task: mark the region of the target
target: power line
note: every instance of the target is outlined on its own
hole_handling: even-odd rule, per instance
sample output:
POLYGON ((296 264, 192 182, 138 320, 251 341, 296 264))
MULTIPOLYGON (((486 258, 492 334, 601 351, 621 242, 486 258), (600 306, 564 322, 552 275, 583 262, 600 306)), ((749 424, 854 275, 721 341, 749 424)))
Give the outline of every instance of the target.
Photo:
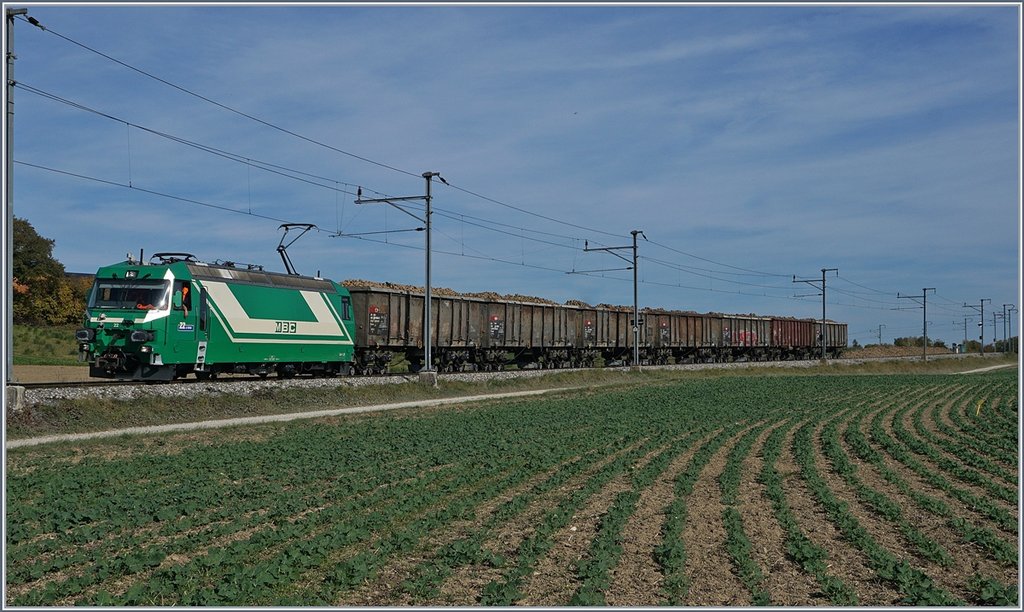
MULTIPOLYGON (((16 83, 20 89, 47 99, 64 104, 82 111, 97 115, 170 141, 174 142, 227 159, 250 166, 254 165, 265 171, 327 189, 355 196, 355 192, 349 191, 318 182, 323 181, 354 188, 358 185, 330 177, 326 177, 249 157, 241 154, 231 152, 138 124, 111 114, 37 88, 22 82, 16 83), (317 180, 305 180, 303 176, 317 180)), ((370 191, 381 195, 385 194, 363 187, 370 191)))
MULTIPOLYGON (((96 183, 128 189, 164 198, 226 212, 272 221, 276 223, 285 223, 290 221, 281 218, 211 203, 145 188, 140 186, 92 176, 19 160, 15 160, 16 164, 96 183)), ((650 280, 640 280, 642 284, 672 288, 686 289, 714 293, 802 301, 810 301, 796 296, 786 296, 702 287, 677 283, 669 283, 650 280)), ((486 255, 477 249, 469 247, 481 255, 473 255, 451 251, 438 250, 436 253, 478 260, 493 262, 562 274, 567 272, 563 269, 527 263, 486 255)), ((315 227, 316 232, 342 237, 348 237, 384 245, 423 251, 423 247, 367 238, 363 236, 340 235, 320 227, 315 227)), ((578 275, 630 283, 631 279, 577 271, 578 275)), ((888 310, 890 309, 838 302, 830 302, 834 306, 839 306, 869 310, 888 310)), ((725 279, 717 279, 722 281, 749 285, 753 284, 725 279)), ((458 242, 454 237, 444 234, 453 241, 458 242)), ((548 243, 557 246, 565 246, 555 243, 548 243)))
POLYGON ((717 265, 749 273, 758 276, 773 276, 783 278, 789 278, 790 275, 758 271, 719 262, 700 256, 690 253, 682 251, 654 241, 647 241, 652 245, 689 257, 717 265))
POLYGON ((694 271, 685 266, 680 266, 673 263, 650 257, 644 255, 643 259, 652 263, 700 277, 727 283, 771 289, 781 289, 785 287, 774 285, 766 285, 741 281, 722 278, 694 271))
MULTIPOLYGON (((418 178, 418 174, 397 168, 393 166, 364 157, 300 134, 212 99, 182 86, 176 84, 107 54, 87 45, 46 27, 40 29, 79 47, 124 67, 179 91, 197 98, 225 110, 256 122, 270 128, 313 144, 373 165, 418 178)), ((25 18, 20 19, 27 22, 25 18)))
MULTIPOLYGON (((318 187, 345 194, 355 196, 357 192, 338 188, 340 184, 354 189, 358 187, 386 197, 387 194, 334 178, 327 177, 253 158, 194 141, 138 124, 122 118, 40 89, 24 83, 18 83, 20 87, 26 91, 47 99, 61 103, 85 112, 97 115, 170 141, 174 142, 251 167, 255 166, 264 171, 318 187)), ((575 248, 549 241, 522 236, 523 232, 561 238, 569 240, 582 240, 581 238, 526 228, 498 222, 460 213, 449 212, 445 209, 435 208, 435 212, 446 217, 459 220, 465 222, 466 218, 497 226, 516 229, 521 233, 514 235, 536 242, 567 248, 575 248)), ((511 236, 511 233, 469 221, 469 225, 511 236)))
MULTIPOLYGON (((120 187, 196 205, 219 210, 282 223, 289 221, 271 216, 237 209, 165 193, 111 180, 99 178, 14 159, 14 163, 54 173, 103 184, 120 187)), ((314 228, 322 232, 326 231, 319 228, 314 228)))
POLYGON ((851 292, 840 288, 832 287, 832 290, 855 298, 870 302, 878 303, 879 304, 892 305, 892 302, 887 302, 871 298, 859 297, 864 294, 855 292, 851 292))
MULTIPOLYGON (((46 27, 38 26, 44 31, 139 74, 227 111, 249 119, 262 125, 307 142, 370 164, 397 172, 409 176, 419 178, 419 174, 398 168, 394 166, 365 157, 301 134, 212 99, 112 56, 46 27)), ((545 215, 493 198, 453 184, 448 184, 451 188, 491 203, 548 221, 603 235, 619 237, 619 234, 584 226, 545 215)))
MULTIPOLYGON (((564 244, 538 238, 529 237, 521 233, 517 234, 501 229, 494 227, 489 227, 485 225, 471 221, 466 221, 463 217, 472 219, 475 218, 465 215, 439 212, 439 209, 434 208, 434 213, 442 217, 461 222, 467 225, 498 233, 509 237, 520 238, 547 245, 574 250, 579 250, 581 249, 564 244)), ((508 225, 482 220, 485 223, 491 223, 508 227, 513 227, 508 225)), ((517 228, 524 232, 528 231, 534 234, 534 230, 527 230, 524 228, 517 228)), ((571 240, 577 240, 572 237, 562 237, 571 240)), ((541 234, 546 234, 543 232, 535 232, 541 234)))
MULTIPOLYGON (((169 140, 289 178, 338 192, 355 195, 337 185, 357 186, 353 184, 250 158, 135 124, 30 86, 19 83, 25 90, 61 103, 114 120, 169 140), (335 185, 324 184, 317 181, 326 181, 335 185)), ((418 178, 419 174, 368 158, 301 134, 208 97, 123 61, 51 29, 39 26, 41 29, 65 41, 137 73, 186 94, 277 131, 352 158, 409 176, 418 178)), ((83 179, 132 189, 203 206, 276 221, 283 221, 274 217, 242 211, 133 186, 130 181, 126 184, 96 178, 23 162, 17 162, 33 167, 83 179)), ((452 189, 508 209, 558 224, 612 237, 620 237, 620 234, 589 227, 541 214, 476 192, 454 184, 448 184, 452 189)), ((790 275, 754 270, 717 261, 655 242, 651 244, 678 254, 740 272, 703 270, 710 273, 741 276, 745 275, 783 277, 790 275)), ((580 240, 575 237, 566 236, 475 218, 481 222, 520 230, 518 237, 536 242, 573 250, 577 248, 522 235, 527 232, 573 240, 580 240)), ((709 276, 712 280, 765 288, 775 287, 709 276)), ((649 259, 654 262, 690 273, 692 269, 701 269, 649 259)), ((469 224, 483 229, 499 232, 512 237, 516 235, 479 224, 469 224)), ((850 283, 880 294, 884 292, 842 278, 850 283)), ((713 289, 689 287, 696 290, 717 291, 713 289)), ((461 222, 472 216, 462 215, 461 222)))
MULTIPOLYGON (((83 174, 19 160, 13 160, 16 164, 70 177, 106 185, 128 189, 178 201, 197 205, 226 212, 283 223, 287 220, 271 216, 233 208, 144 188, 117 181, 95 177, 83 174)), ((477 256, 447 251, 435 251, 439 253, 473 259, 499 262, 517 266, 549 271, 564 274, 566 270, 507 260, 491 256, 481 255, 477 256)), ((349 237, 376 243, 412 249, 423 250, 423 247, 366 238, 362 236, 353 236, 343 235, 340 237, 349 237)), ((334 233, 319 227, 312 228, 318 232, 335 235, 334 233)))
POLYGON ((870 287, 864 285, 853 281, 841 276, 836 278, 848 283, 862 288, 877 294, 887 295, 891 295, 893 293, 880 290, 870 287))
MULTIPOLYGON (((160 197, 222 211, 282 223, 289 221, 268 215, 241 210, 166 193, 120 182, 91 176, 18 160, 14 162, 20 165, 101 184, 128 189, 160 197)), ((647 285, 753 297, 762 297, 807 302, 811 300, 797 297, 754 293, 694 286, 677 283, 668 283, 641 279, 640 283, 647 285)), ((511 260, 484 254, 475 249, 481 255, 476 255, 435 249, 435 253, 482 261, 486 261, 561 274, 567 273, 563 269, 511 260)), ((423 247, 358 236, 343 236, 368 242, 407 249, 422 251, 423 247)), ((629 283, 632 279, 578 271, 578 275, 599 279, 629 283)), ((833 302, 833 306, 842 306, 875 310, 885 309, 833 302)), ((319 227, 314 227, 317 232, 332 235, 338 235, 319 227)))
POLYGON ((454 184, 450 183, 448 187, 497 205, 548 221, 594 233, 614 237, 621 237, 620 234, 592 228, 540 214, 528 210, 472 191, 454 184))

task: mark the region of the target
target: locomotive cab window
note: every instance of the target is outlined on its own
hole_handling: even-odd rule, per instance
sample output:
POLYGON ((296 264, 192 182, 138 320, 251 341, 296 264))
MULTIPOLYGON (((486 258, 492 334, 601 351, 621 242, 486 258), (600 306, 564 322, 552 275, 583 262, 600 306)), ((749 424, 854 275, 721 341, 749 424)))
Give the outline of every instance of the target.
POLYGON ((174 284, 174 291, 172 301, 174 310, 183 310, 186 317, 192 310, 192 290, 191 283, 186 280, 176 280, 174 284))
POLYGON ((93 287, 88 304, 89 308, 112 309, 128 309, 163 310, 167 308, 167 294, 168 282, 163 280, 112 280, 98 279, 93 287))
POLYGON ((351 317, 351 298, 345 295, 342 299, 342 305, 343 309, 342 316, 343 320, 349 320, 351 317))

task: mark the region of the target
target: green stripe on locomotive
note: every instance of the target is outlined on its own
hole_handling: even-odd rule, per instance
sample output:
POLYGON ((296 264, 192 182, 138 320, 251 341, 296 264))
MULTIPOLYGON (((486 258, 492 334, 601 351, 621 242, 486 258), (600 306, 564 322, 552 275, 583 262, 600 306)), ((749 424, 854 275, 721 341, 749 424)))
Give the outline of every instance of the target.
POLYGON ((168 380, 194 370, 198 372, 224 372, 264 363, 269 371, 279 364, 296 364, 295 372, 308 368, 299 364, 351 364, 354 351, 351 300, 347 289, 327 280, 181 261, 166 264, 146 265, 124 262, 99 269, 91 297, 84 330, 80 331, 80 341, 87 340, 92 375, 101 377, 168 380))

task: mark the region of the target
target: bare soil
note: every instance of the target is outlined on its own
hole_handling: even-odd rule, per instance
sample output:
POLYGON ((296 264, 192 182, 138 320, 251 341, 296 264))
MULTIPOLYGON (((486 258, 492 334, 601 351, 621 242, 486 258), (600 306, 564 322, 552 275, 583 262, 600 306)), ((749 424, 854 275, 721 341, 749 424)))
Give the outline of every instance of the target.
POLYGON ((751 554, 764 575, 763 589, 768 593, 773 605, 786 606, 830 605, 821 593, 814 577, 802 571, 788 556, 785 549, 785 532, 775 516, 766 492, 766 487, 757 480, 763 465, 762 449, 765 440, 776 427, 770 427, 760 434, 744 462, 737 508, 743 520, 744 527, 752 546, 751 554))
POLYGON ((885 606, 896 605, 900 599, 899 592, 878 580, 874 571, 869 567, 866 554, 849 546, 842 538, 841 534, 814 498, 813 493, 806 487, 791 451, 791 444, 794 432, 799 424, 787 433, 776 467, 782 477, 787 502, 805 535, 815 544, 826 550, 828 555, 826 562, 830 574, 840 579, 856 592, 861 606, 885 606))
POLYGON ((609 606, 655 606, 661 603, 661 592, 663 577, 654 559, 654 550, 661 542, 661 533, 666 517, 663 510, 674 500, 675 482, 679 474, 683 471, 695 452, 711 436, 707 436, 691 443, 689 449, 673 460, 652 485, 642 492, 635 511, 623 529, 622 558, 612 574, 610 588, 604 595, 609 606))
MULTIPOLYGON (((860 464, 856 474, 865 485, 881 493, 901 507, 905 515, 919 531, 949 552, 955 562, 946 568, 935 562, 924 561, 920 567, 941 586, 961 598, 967 597, 963 591, 964 580, 975 573, 992 576, 1006 584, 1013 584, 1017 579, 1016 569, 1004 566, 988 558, 981 549, 962 540, 947 524, 945 519, 917 506, 915 502, 882 476, 874 465, 860 464)), ((848 456, 855 457, 854 453, 844 444, 848 456)), ((847 422, 842 429, 849 427, 847 422)))
POLYGON ((30 365, 13 365, 13 376, 12 383, 67 382, 76 382, 93 380, 89 378, 89 368, 85 366, 52 366, 30 365))

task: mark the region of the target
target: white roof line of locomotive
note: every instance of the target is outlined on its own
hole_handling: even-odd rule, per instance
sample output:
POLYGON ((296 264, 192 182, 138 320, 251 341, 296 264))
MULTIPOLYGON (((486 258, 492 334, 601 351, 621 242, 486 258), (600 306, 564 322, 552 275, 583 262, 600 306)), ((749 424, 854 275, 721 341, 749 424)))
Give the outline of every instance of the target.
POLYGON ((237 271, 262 273, 280 276, 301 278, 311 280, 334 282, 322 277, 297 274, 289 274, 285 272, 280 272, 268 270, 261 268, 254 268, 230 266, 221 265, 202 261, 188 261, 183 259, 179 259, 172 262, 162 263, 142 262, 126 260, 118 263, 101 266, 101 268, 125 265, 130 266, 147 267, 168 266, 179 263, 183 263, 189 265, 195 265, 213 269, 233 270, 237 271))

